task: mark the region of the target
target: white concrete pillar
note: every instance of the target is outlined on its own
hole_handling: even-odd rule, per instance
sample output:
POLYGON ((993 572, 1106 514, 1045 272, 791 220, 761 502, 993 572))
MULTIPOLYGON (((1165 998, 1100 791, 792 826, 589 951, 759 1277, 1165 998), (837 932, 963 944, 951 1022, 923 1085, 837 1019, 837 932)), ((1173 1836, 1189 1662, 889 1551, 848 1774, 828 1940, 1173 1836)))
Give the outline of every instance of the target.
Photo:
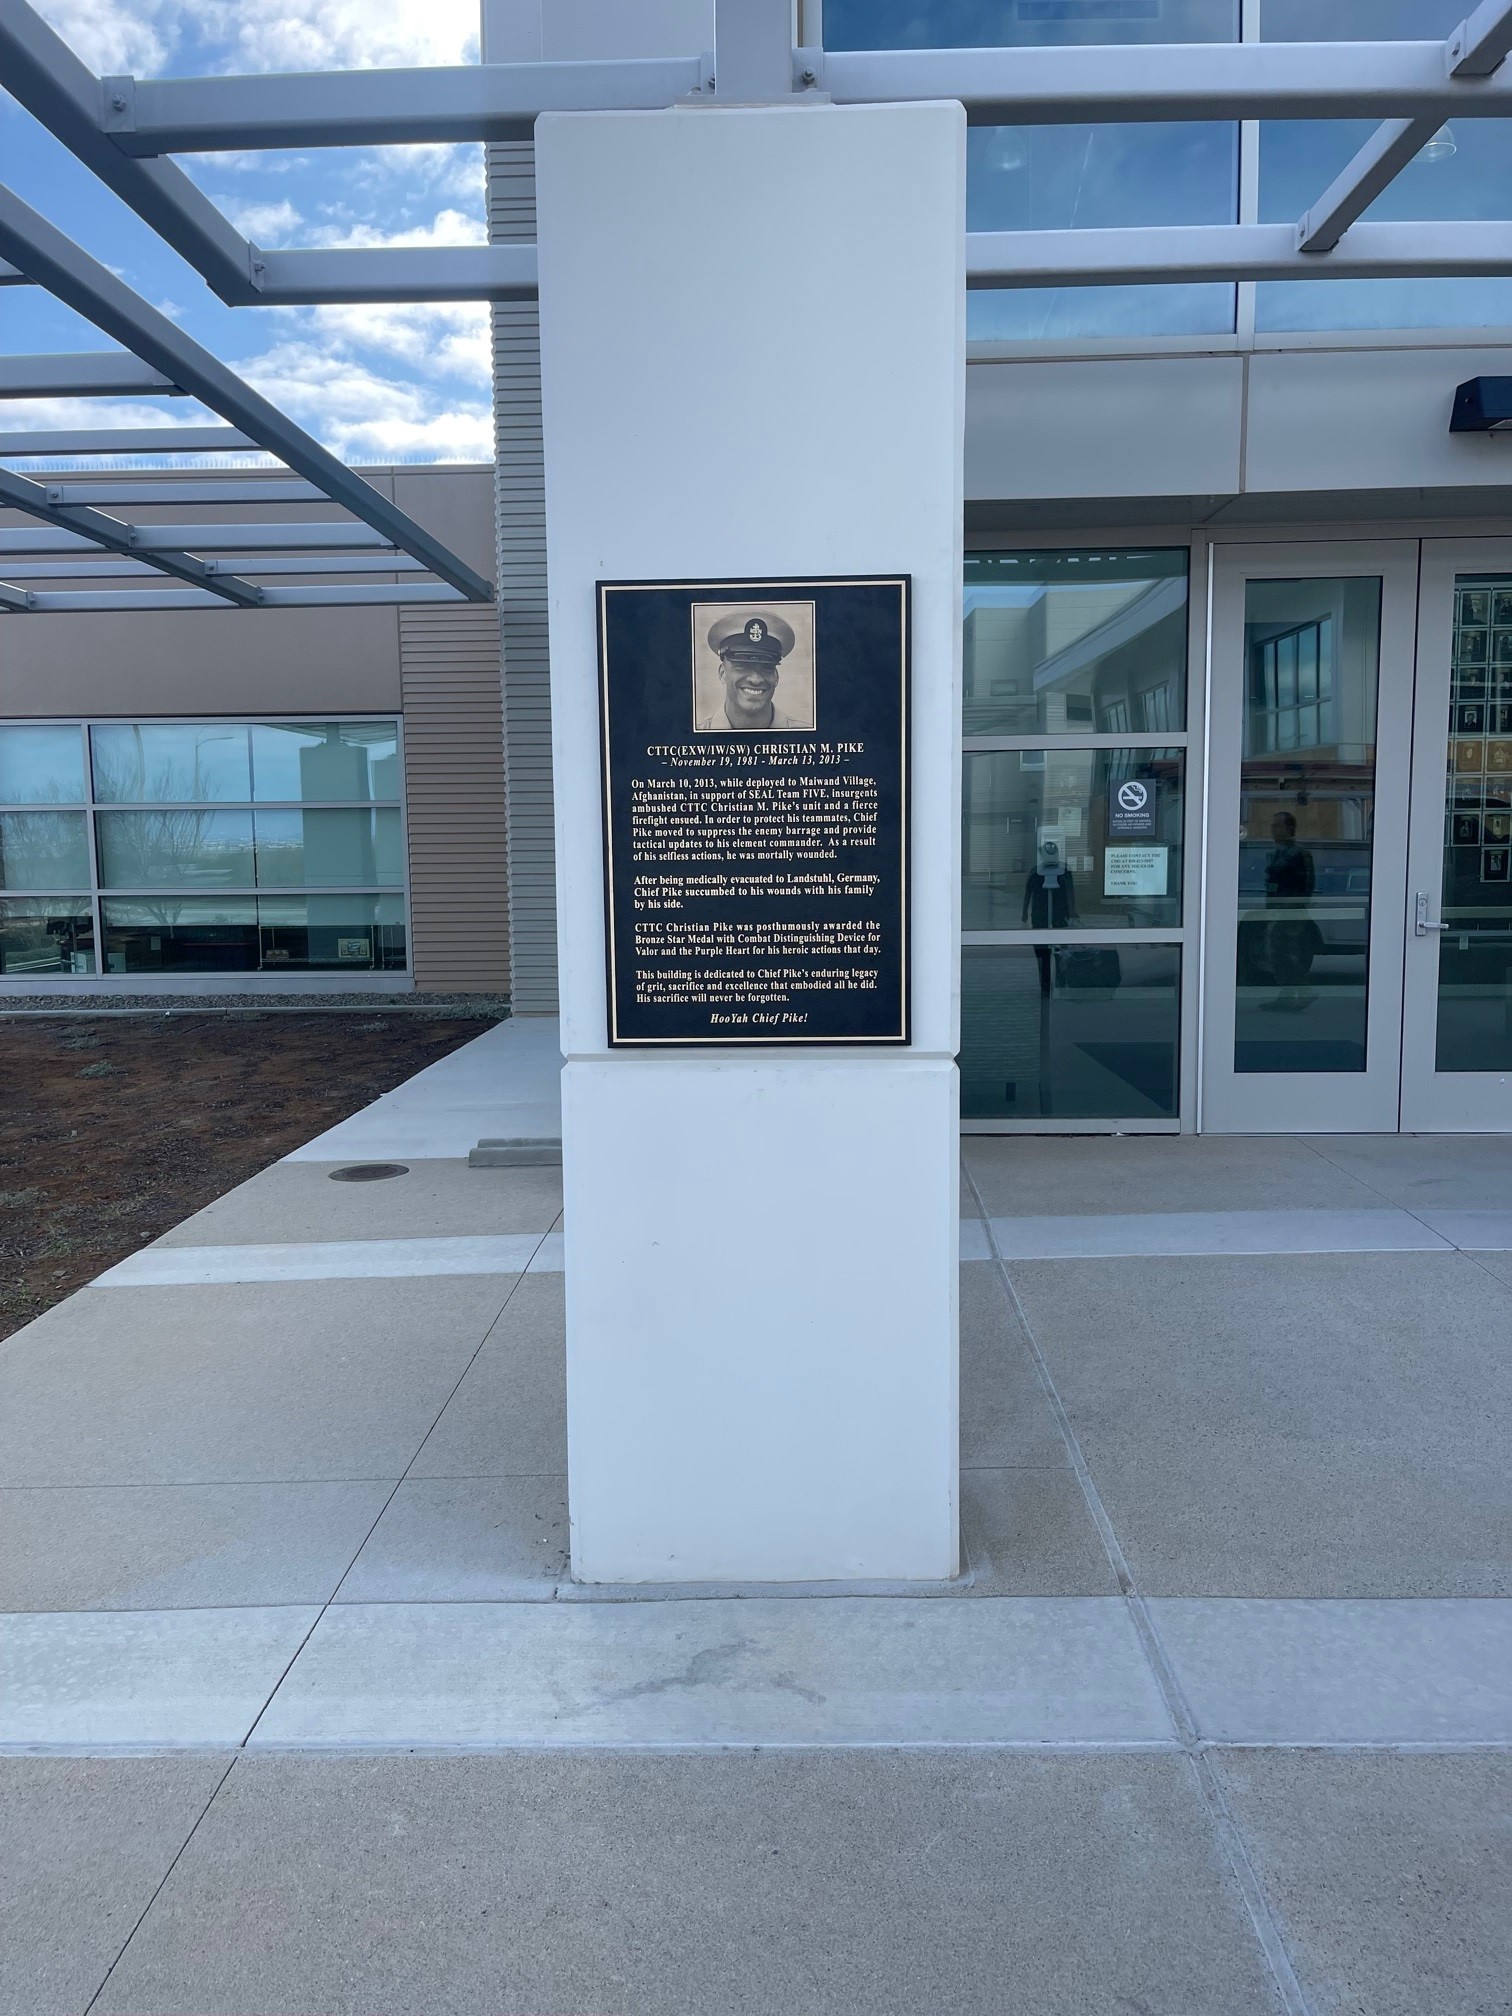
POLYGON ((842 108, 800 104, 543 117, 536 137, 564 1092, 570 1493, 574 1574, 587 1581, 945 1578, 957 1572, 957 1113, 961 507, 964 362, 964 119, 959 105, 842 108), (903 1049, 609 1051, 594 586, 599 580, 717 580, 879 574, 912 576, 912 1041, 903 1049))

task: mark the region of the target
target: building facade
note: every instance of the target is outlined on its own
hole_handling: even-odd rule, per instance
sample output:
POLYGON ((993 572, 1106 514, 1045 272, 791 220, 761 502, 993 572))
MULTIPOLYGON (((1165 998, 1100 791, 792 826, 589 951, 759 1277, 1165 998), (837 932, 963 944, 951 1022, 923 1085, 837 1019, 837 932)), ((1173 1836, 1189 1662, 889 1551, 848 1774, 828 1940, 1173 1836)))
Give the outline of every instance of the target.
MULTIPOLYGON (((969 297, 966 413, 961 1064, 963 1124, 973 1130, 1501 1129, 1512 1125, 1512 441, 1448 429, 1457 385, 1512 373, 1512 280, 1463 279, 999 289, 969 297)), ((18 620, 0 627, 0 988, 229 985, 503 990, 523 1014, 555 1009, 554 878, 538 321, 533 303, 494 309, 497 470, 487 471, 396 470, 382 477, 475 564, 496 559, 503 624, 479 609, 18 620), (179 788, 182 770, 215 800, 143 797, 179 788)), ((1369 125, 1312 122, 969 129, 968 224, 975 230, 1256 222, 1298 217, 1357 149, 1369 125)), ((1459 22, 1460 0, 875 0, 804 0, 796 37, 831 47, 1441 38, 1459 22)), ((702 0, 635 9, 487 0, 484 48, 493 60, 682 54, 711 46, 702 0)), ((1438 133, 1368 215, 1450 221, 1495 213, 1512 161, 1507 122, 1477 118, 1438 133)), ((489 226, 496 241, 535 236, 532 148, 489 148, 489 226)))

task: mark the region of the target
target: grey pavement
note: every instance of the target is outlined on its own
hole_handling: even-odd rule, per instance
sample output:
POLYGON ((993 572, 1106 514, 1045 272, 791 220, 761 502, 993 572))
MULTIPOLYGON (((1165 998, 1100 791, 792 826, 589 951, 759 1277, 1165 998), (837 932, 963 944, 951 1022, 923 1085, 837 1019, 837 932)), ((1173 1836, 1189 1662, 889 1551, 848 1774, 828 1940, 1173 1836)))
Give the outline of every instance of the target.
MULTIPOLYGON (((399 2016, 399 2012, 991 2011, 1475 2015, 1511 2008, 1506 1807, 1512 1742, 1512 1380, 1504 1336, 1512 1250, 1512 1141, 973 1138, 964 1152, 962 1305, 961 1576, 930 1587, 600 1589, 571 1582, 558 1171, 468 1168, 459 1144, 495 1050, 409 1088, 196 1214, 108 1287, 90 1287, 0 1347, 0 2013, 135 2011, 141 2016, 399 2016), (409 1161, 391 1182, 332 1183, 335 1157, 409 1161), (483 1272, 437 1273, 452 1239, 483 1272)), ((539 1102, 543 1043, 530 1039, 530 1081, 495 1104, 539 1102)))

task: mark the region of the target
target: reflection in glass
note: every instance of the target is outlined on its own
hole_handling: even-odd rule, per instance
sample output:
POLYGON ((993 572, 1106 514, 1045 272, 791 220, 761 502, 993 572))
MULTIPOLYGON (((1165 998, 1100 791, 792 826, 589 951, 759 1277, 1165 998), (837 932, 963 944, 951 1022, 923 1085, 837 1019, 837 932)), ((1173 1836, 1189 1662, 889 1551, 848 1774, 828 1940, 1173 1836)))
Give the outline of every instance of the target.
POLYGON ((207 802, 245 802, 251 797, 247 729, 244 725, 222 723, 172 724, 100 725, 90 729, 95 798, 110 803, 197 804, 207 802))
POLYGON ((1178 548, 1143 551, 972 553, 965 556, 963 734, 1165 733, 1185 727, 1188 553, 1178 548))
POLYGON ((101 886, 122 889, 219 888, 250 887, 253 880, 251 811, 214 811, 193 807, 137 812, 101 812, 97 818, 101 886))
POLYGON ((1240 785, 1235 1060, 1236 1072, 1362 1072, 1366 1053, 1381 592, 1380 578, 1251 581, 1246 585, 1244 730, 1240 785))
POLYGON ((93 916, 88 900, 52 897, 0 901, 0 974, 17 977, 51 974, 91 975, 95 970, 93 916))
POLYGON ((53 804, 82 804, 85 799, 82 738, 77 724, 18 724, 0 725, 0 805, 53 804))
POLYGON ((969 946, 963 949, 961 1084, 963 1118, 1175 1119, 1178 1110, 1180 947, 1131 943, 1096 946, 1072 942, 1055 946, 969 946))
MULTIPOLYGON (((1512 319, 1512 280, 1504 278, 1401 279, 1271 282, 1257 288, 1257 326, 1263 330, 1502 326, 1512 319)), ((1454 119, 1448 142, 1425 148, 1363 213, 1371 220, 1500 219, 1512 173, 1512 134, 1505 120, 1454 119)), ((1263 0, 1260 35, 1266 41, 1443 40, 1470 11, 1462 0, 1263 0)), ((1291 221, 1305 214, 1374 130, 1374 120, 1267 122, 1260 127, 1260 221, 1291 221)))
POLYGON ((259 810, 255 816, 256 879, 259 887, 370 887, 402 884, 402 845, 398 810, 259 810))
POLYGON ((406 956, 403 898, 396 896, 312 895, 300 898, 264 898, 259 900, 260 950, 263 970, 284 966, 302 969, 403 970, 406 956))
POLYGON ((1445 832, 1439 960, 1436 1068, 1439 1072, 1512 1071, 1512 577, 1460 577, 1456 582, 1450 707, 1447 728, 1445 832))
POLYGON ((255 899, 248 897, 212 898, 167 896, 159 898, 111 899, 102 904, 106 971, 113 973, 172 971, 192 972, 253 971, 258 967, 255 899))
POLYGON ((35 891, 89 889, 90 881, 86 817, 85 812, 39 811, 0 814, 0 888, 35 891))
POLYGON ((1014 46, 1187 43, 1236 41, 1240 32, 1238 0, 824 0, 823 37, 826 49, 956 48, 1014 46))
POLYGON ((964 930, 1173 927, 1181 924, 1184 755, 1175 749, 967 751, 963 773, 963 926, 964 930))
POLYGON ((398 760, 397 731, 394 723, 329 723, 259 724, 252 727, 252 764, 257 802, 355 802, 398 799, 398 760))

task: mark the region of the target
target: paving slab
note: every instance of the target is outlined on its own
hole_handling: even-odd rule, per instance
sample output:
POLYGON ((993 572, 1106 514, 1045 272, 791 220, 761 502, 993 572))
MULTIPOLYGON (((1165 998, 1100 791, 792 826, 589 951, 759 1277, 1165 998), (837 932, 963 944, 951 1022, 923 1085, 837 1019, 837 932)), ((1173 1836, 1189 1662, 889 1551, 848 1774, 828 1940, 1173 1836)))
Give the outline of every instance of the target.
POLYGON ((1357 1601, 1267 1601, 1152 1599, 1148 1607, 1203 1740, 1221 1744, 1512 1744, 1512 1599, 1357 1601))
POLYGON ((1317 1152, 1352 1180, 1367 1184, 1382 1198, 1414 1210, 1493 1208, 1512 1194, 1512 1135, 1335 1135, 1312 1137, 1317 1152))
POLYGON ((1218 1255, 1268 1255, 1447 1250, 1456 1243, 1410 1213, 1390 1206, 1357 1210, 1297 1209, 1181 1211, 992 1218, 992 1239, 1003 1260, 1218 1255))
POLYGON ((972 1602, 860 1597, 788 1601, 756 1599, 641 1603, 341 1605, 328 1609, 252 1739, 259 1747, 351 1745, 381 1747, 963 1743, 1165 1743, 1172 1731, 1124 1604, 1113 1599, 995 1598, 972 1602))
POLYGON ((1034 1466, 1064 1468, 1069 1464, 1065 1444, 1040 1381, 1022 1327, 995 1268, 965 1267, 960 1272, 960 1411, 962 1464, 977 1467, 1034 1466))
POLYGON ((562 1210, 560 1168, 470 1168, 465 1159, 416 1161, 405 1176, 374 1182, 332 1181, 332 1170, 350 1165, 345 1162, 282 1161, 267 1168, 174 1227, 158 1244, 171 1246, 274 1243, 307 1240, 391 1239, 546 1232, 562 1210))
POLYGON ((561 1275, 525 1275, 413 1463, 413 1477, 560 1475, 567 1469, 564 1281, 561 1275))
POLYGON ((1476 1258, 1453 1254, 1015 1262, 1011 1274, 1140 1589, 1161 1595, 1291 1597, 1512 1595, 1512 1475, 1504 1458, 1512 1425, 1512 1362, 1504 1348, 1506 1290, 1476 1258))
POLYGON ((1291 1136, 1022 1136, 963 1136, 963 1158, 990 1217, 1042 1216, 1207 1210, 1216 1206, 1232 1210, 1303 1209, 1368 1209, 1384 1201, 1368 1182, 1327 1161, 1307 1141, 1291 1136))
POLYGON ((330 1599, 384 1507, 393 1486, 384 1482, 0 1488, 0 1611, 120 1610, 320 1604, 330 1599))
POLYGON ((229 1757, 203 1755, 149 1758, 0 1758, 0 2010, 16 2016, 82 2016, 228 1767, 229 1757))
POLYGON ((1512 1757, 1308 1752, 1220 1753, 1216 1759, 1226 1794, 1264 1888, 1281 1915, 1294 1963, 1317 2011, 1368 2011, 1370 2016, 1493 2016, 1512 2000, 1512 1757))
POLYGON ((569 1537, 566 1476, 410 1479, 401 1484, 341 1584, 338 1602, 403 1602, 552 1600, 558 1582, 568 1573, 569 1537))
POLYGON ((1117 1595, 1117 1581, 1075 1475, 1067 1466, 961 1470, 962 1533, 971 1573, 970 1595, 1117 1595))
POLYGON ((31 1614, 0 1617, 0 1747, 15 1749, 225 1748, 241 1743, 319 1614, 313 1606, 144 1612, 31 1614))
POLYGON ((403 1474, 509 1294, 507 1277, 464 1279, 323 1282, 82 1292, 39 1318, 0 1348, 0 1483, 99 1485, 394 1478, 403 1474))
POLYGON ((374 1280, 523 1274, 531 1263, 545 1235, 535 1233, 446 1237, 202 1246, 149 1246, 109 1269, 89 1285, 95 1289, 327 1280, 374 1280))
POLYGON ((1044 2016, 1279 2016, 1244 1910, 1217 1860, 1186 1762, 1169 1756, 1043 1758, 998 1754, 769 1752, 691 1756, 568 1754, 474 1758, 247 1758, 238 1763, 98 2005, 97 2016, 501 2016, 501 2012, 605 2012, 605 2016, 998 2016, 1008 2009, 1044 2016))

